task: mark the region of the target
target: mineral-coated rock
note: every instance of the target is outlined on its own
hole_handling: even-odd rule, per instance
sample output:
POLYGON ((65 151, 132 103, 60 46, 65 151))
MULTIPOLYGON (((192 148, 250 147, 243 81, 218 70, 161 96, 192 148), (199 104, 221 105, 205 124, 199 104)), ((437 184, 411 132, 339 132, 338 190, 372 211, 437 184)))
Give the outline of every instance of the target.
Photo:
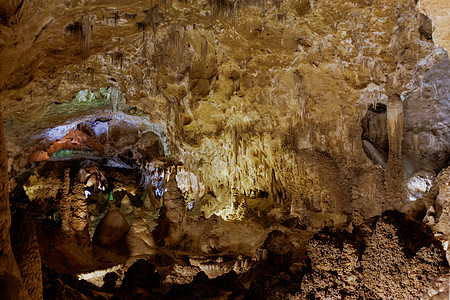
MULTIPOLYGON (((19 40, 6 27, 2 31, 5 43, 0 54, 8 64, 2 63, 2 97, 6 99, 7 125, 13 143, 23 150, 28 147, 25 137, 29 134, 37 138, 42 128, 64 124, 64 120, 75 122, 91 113, 95 121, 101 111, 98 107, 82 112, 55 107, 54 102, 70 101, 75 93, 81 90, 109 87, 109 118, 118 125, 110 127, 106 149, 124 149, 116 155, 135 160, 153 155, 153 149, 140 154, 131 147, 132 128, 114 117, 124 109, 135 118, 133 111, 147 114, 152 123, 161 126, 162 130, 154 128, 164 147, 185 164, 186 171, 196 175, 200 184, 217 196, 217 210, 224 211, 233 206, 233 193, 249 195, 253 191, 263 191, 272 195, 285 194, 286 200, 297 202, 299 194, 313 203, 298 203, 297 207, 311 207, 324 216, 331 206, 359 206, 362 201, 386 208, 393 208, 393 203, 382 203, 385 188, 383 174, 373 168, 363 150, 361 121, 371 105, 384 104, 394 94, 402 95, 405 119, 403 149, 417 166, 426 165, 436 171, 443 167, 448 137, 444 130, 448 114, 446 92, 449 86, 447 56, 432 43, 429 20, 418 12, 415 1, 362 1, 307 2, 286 1, 253 6, 245 2, 235 10, 226 5, 217 9, 201 1, 194 1, 188 5, 181 2, 139 8, 117 0, 114 12, 105 6, 86 10, 90 4, 46 2, 46 9, 36 13, 27 3, 22 7, 19 20, 13 25, 19 40), (336 166, 346 187, 331 203, 329 190, 324 193, 302 180, 293 180, 306 172, 314 184, 325 184, 323 171, 307 166, 310 156, 322 156, 328 157, 320 163, 336 166), (297 155, 306 149, 311 155, 297 155), (424 109, 425 103, 430 103, 431 110, 424 109), (151 21, 153 12, 159 21, 151 21), (422 123, 419 129, 412 125, 422 123), (377 178, 367 182, 366 177, 377 178)), ((386 146, 388 141, 380 136, 380 145, 370 140, 376 146, 386 146)), ((85 105, 76 99, 76 106, 85 105)), ((375 130, 386 131, 382 126, 375 130)))
MULTIPOLYGON (((124 189, 131 196, 148 189, 142 205, 131 212, 125 201, 121 210, 147 218, 150 210, 157 214, 159 197, 164 200, 160 221, 154 234, 158 244, 182 251, 195 251, 207 256, 232 249, 251 257, 270 231, 275 232, 267 241, 270 262, 258 266, 276 275, 248 280, 249 290, 245 292, 232 273, 212 283, 201 272, 195 280, 191 295, 203 297, 229 296, 232 288, 250 297, 287 297, 336 298, 348 295, 364 298, 390 298, 393 294, 419 298, 433 275, 441 276, 444 265, 439 245, 425 244, 405 238, 389 216, 379 217, 370 223, 354 222, 351 234, 330 238, 325 230, 307 246, 311 265, 305 264, 305 248, 286 230, 274 231, 267 228, 279 226, 310 232, 329 226, 347 223, 356 208, 365 219, 396 207, 422 219, 423 213, 434 230, 448 236, 446 171, 415 202, 410 202, 405 189, 407 180, 424 170, 437 175, 448 164, 450 67, 447 52, 434 44, 434 39, 445 46, 446 36, 435 29, 439 24, 430 20, 429 0, 317 1, 210 0, 176 1, 33 1, 4 1, 0 3, 0 94, 9 153, 5 153, 2 136, 0 226, 1 270, 15 277, 0 280, 20 289, 20 278, 8 244, 7 169, 16 180, 28 164, 68 149, 104 155, 105 167, 130 169, 142 175, 139 185, 134 178, 114 181, 113 194, 124 189), (184 170, 169 177, 164 165, 168 161, 184 170), (414 242, 424 247, 408 249, 414 242), (252 216, 264 225, 244 218, 252 216)), ((66 232, 86 232, 89 214, 83 183, 97 187, 99 178, 82 176, 82 182, 73 181, 68 168, 64 177, 40 186, 52 199, 60 193, 61 229, 66 232)), ((126 234, 130 226, 117 208, 112 207, 98 227, 93 241, 110 246, 126 234)), ((148 236, 147 228, 135 225, 127 240, 138 243, 135 254, 149 254, 150 240, 140 239, 140 234, 148 236)), ((52 292, 80 298, 79 285, 57 278, 52 292)), ((157 283, 144 281, 142 285, 129 285, 136 293, 149 297, 157 283)), ((211 274, 219 274, 220 263, 201 266, 211 274)), ((33 177, 29 181, 37 187, 40 181, 33 177)), ((181 295, 175 287, 172 295, 181 295)))
POLYGON ((9 232, 11 224, 11 217, 9 205, 9 183, 7 169, 7 155, 5 147, 5 140, 3 128, 3 122, 2 113, 0 110, 0 221, 0 280, 1 282, 0 295, 5 298, 14 299, 30 299, 27 289, 24 286, 20 272, 11 247, 10 233, 9 232))
POLYGON ((95 231, 93 238, 93 242, 103 246, 110 246, 116 243, 128 232, 130 227, 127 221, 116 207, 112 204, 107 214, 103 218, 98 225, 95 231))

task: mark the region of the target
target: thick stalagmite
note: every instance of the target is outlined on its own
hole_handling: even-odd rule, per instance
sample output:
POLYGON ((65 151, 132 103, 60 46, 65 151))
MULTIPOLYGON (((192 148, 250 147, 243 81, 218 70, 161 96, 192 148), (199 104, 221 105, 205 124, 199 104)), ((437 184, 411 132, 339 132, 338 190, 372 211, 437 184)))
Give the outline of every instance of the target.
MULTIPOLYGON (((70 221, 71 209, 70 198, 62 197, 60 200, 60 205, 59 210, 60 208, 61 219, 62 223, 61 228, 63 231, 68 232, 70 231, 70 221)), ((64 176, 63 191, 64 195, 68 195, 70 191, 70 170, 69 168, 64 171, 64 176)))
POLYGON ((14 255, 18 264, 22 277, 23 281, 31 299, 36 300, 43 299, 42 269, 41 260, 35 226, 30 214, 26 209, 21 208, 16 210, 12 218, 12 227, 16 229, 11 232, 11 237, 12 247, 14 251, 14 255))
POLYGON ((9 232, 11 224, 11 218, 9 200, 9 184, 7 159, 4 134, 2 113, 0 111, 0 299, 29 299, 29 295, 24 287, 19 269, 16 262, 11 246, 10 236, 9 232))
MULTIPOLYGON (((27 275, 38 273, 35 265, 21 263, 39 254, 22 241, 34 241, 31 227, 35 225, 43 270, 44 299, 119 299, 242 298, 313 299, 419 297, 437 276, 447 280, 448 267, 443 250, 448 248, 448 168, 450 141, 450 63, 447 52, 438 46, 432 20, 421 12, 421 0, 349 0, 323 1, 298 0, 82 1, 0 1, 0 89, 6 137, 2 141, 2 199, 0 213, 2 272, 14 273, 14 277, 0 277, 0 285, 20 278, 28 286, 27 275), (142 257, 150 261, 128 271, 133 284, 122 278, 131 263, 142 257), (14 266, 7 233, 11 225, 11 245, 19 270, 14 266), (9 178, 12 225, 8 214, 7 189, 9 178), (89 280, 96 288, 69 277, 62 273, 89 280), (141 268, 151 269, 151 285, 141 268), (18 208, 27 209, 22 223, 18 208), (412 231, 401 224, 416 224, 412 231)), ((41 292, 29 286, 30 297, 41 292)))

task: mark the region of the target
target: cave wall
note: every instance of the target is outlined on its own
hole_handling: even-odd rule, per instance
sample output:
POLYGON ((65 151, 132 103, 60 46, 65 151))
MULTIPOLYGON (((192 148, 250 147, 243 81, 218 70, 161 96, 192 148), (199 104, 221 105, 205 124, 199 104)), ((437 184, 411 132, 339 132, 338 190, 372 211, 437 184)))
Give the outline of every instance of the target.
POLYGON ((29 299, 29 295, 24 286, 21 275, 11 245, 9 230, 11 226, 11 215, 9 203, 9 178, 7 170, 7 155, 5 147, 5 140, 3 128, 3 121, 2 114, 0 111, 0 218, 1 222, 0 227, 0 292, 0 296, 5 299, 11 299, 15 298, 20 299, 29 299))
POLYGON ((362 146, 363 119, 371 105, 386 104, 390 96, 400 95, 404 108, 403 153, 411 163, 413 172, 423 168, 436 173, 447 163, 449 146, 448 131, 448 54, 434 45, 428 17, 419 11, 415 1, 287 1, 240 1, 237 7, 215 1, 164 2, 152 7, 148 1, 139 1, 132 5, 124 1, 109 2, 98 0, 87 4, 81 1, 66 3, 55 1, 41 1, 26 2, 6 26, 1 26, 1 89, 8 139, 10 165, 36 141, 29 138, 45 127, 61 125, 69 119, 76 120, 80 115, 49 117, 49 105, 71 100, 78 90, 115 86, 120 88, 127 105, 148 115, 151 122, 164 128, 171 154, 183 163, 218 200, 215 210, 230 207, 236 194, 266 193, 278 203, 290 203, 290 213, 306 215, 305 222, 310 225, 316 217, 323 216, 339 224, 352 209, 359 209, 367 217, 394 207, 396 202, 386 190, 384 169, 367 157, 362 146))

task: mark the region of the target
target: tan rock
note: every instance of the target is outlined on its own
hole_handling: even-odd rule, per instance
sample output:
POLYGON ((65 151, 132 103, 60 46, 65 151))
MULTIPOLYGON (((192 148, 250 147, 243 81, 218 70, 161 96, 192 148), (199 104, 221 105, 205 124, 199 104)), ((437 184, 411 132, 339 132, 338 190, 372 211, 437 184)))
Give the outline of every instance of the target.
POLYGON ((103 218, 98 225, 95 231, 93 238, 93 242, 103 246, 110 246, 116 243, 129 231, 130 227, 127 221, 116 207, 112 204, 107 214, 103 218))

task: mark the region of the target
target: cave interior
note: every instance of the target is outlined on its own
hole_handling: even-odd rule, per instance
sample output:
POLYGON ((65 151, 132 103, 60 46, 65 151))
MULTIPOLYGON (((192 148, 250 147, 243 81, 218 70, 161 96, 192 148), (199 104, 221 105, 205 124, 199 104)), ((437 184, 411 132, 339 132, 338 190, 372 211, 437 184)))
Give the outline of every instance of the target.
POLYGON ((70 1, 14 0, 0 3, 0 299, 449 299, 450 108, 449 5, 446 1, 383 0, 317 1, 309 0, 234 0, 70 1))

